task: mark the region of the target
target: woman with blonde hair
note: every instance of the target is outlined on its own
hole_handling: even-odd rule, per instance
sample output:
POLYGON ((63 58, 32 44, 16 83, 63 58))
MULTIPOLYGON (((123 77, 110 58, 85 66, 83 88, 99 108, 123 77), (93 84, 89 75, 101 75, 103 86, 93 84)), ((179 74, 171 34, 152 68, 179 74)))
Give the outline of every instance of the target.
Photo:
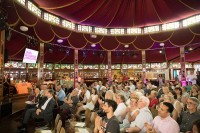
POLYGON ((130 127, 130 123, 135 120, 136 116, 139 114, 139 110, 137 106, 137 101, 138 103, 139 98, 135 96, 136 97, 132 97, 130 100, 130 107, 127 107, 124 111, 121 116, 123 120, 122 124, 120 124, 120 129, 122 129, 130 127))

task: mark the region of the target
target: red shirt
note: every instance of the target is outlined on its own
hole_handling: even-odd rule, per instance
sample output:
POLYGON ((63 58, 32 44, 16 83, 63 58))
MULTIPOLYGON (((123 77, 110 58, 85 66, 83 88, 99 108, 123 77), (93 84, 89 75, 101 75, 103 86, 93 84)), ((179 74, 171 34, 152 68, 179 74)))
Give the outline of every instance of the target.
POLYGON ((150 103, 149 105, 150 109, 153 105, 158 105, 158 99, 156 98, 152 99, 150 99, 150 103))

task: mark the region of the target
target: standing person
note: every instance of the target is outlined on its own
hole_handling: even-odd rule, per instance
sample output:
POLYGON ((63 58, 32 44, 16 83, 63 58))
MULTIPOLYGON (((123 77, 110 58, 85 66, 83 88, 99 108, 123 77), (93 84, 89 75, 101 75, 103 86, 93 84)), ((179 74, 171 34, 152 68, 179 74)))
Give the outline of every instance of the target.
POLYGON ((103 105, 103 110, 105 111, 106 115, 106 119, 107 119, 105 124, 103 124, 102 119, 102 118, 98 116, 95 121, 95 124, 94 133, 120 133, 120 130, 119 123, 115 115, 114 116, 114 111, 115 111, 117 107, 117 103, 116 102, 112 100, 106 99, 105 101, 105 105, 103 105))
POLYGON ((163 78, 161 74, 159 74, 158 77, 159 88, 161 88, 164 83, 163 82, 163 78))
POLYGON ((10 79, 8 74, 7 73, 4 77, 3 84, 3 96, 9 95, 9 89, 10 83, 10 79))
POLYGON ((188 82, 192 82, 192 85, 196 84, 197 77, 195 73, 194 75, 194 71, 190 71, 190 72, 189 76, 188 74, 186 78, 188 82))

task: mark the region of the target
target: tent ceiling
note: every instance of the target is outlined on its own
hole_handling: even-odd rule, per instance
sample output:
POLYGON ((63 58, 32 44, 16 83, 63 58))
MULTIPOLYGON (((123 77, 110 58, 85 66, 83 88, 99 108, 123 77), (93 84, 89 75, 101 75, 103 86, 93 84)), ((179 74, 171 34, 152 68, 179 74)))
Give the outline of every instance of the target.
MULTIPOLYGON (((147 62, 179 61, 179 47, 184 45, 186 50, 191 47, 195 49, 186 55, 186 61, 191 62, 195 62, 200 60, 199 51, 200 53, 200 26, 199 24, 186 28, 173 31, 164 32, 153 34, 133 36, 109 36, 97 35, 97 38, 91 38, 90 34, 74 32, 52 24, 38 18, 26 9, 12 1, 13 0, 6 0, 4 5, 8 15, 8 24, 14 29, 19 31, 20 25, 25 25, 29 27, 29 31, 24 33, 31 36, 33 36, 44 43, 56 43, 57 39, 61 38, 65 41, 61 44, 52 46, 45 44, 45 55, 44 60, 45 62, 64 63, 73 63, 73 48, 80 48, 79 57, 79 63, 90 64, 97 64, 107 63, 107 57, 106 50, 112 50, 112 63, 142 63, 141 50, 146 50, 146 54, 147 62), (159 46, 160 41, 165 43, 164 48, 159 46), (94 42, 97 46, 93 49, 90 45, 94 42), (158 52, 163 49, 164 53, 163 55, 158 52), (130 48, 123 48, 127 43, 130 48), (83 56, 83 51, 86 51, 86 57, 83 56), (69 50, 69 54, 66 56, 66 50, 69 50), (54 51, 50 53, 49 48, 54 51), (60 45, 65 47, 58 46, 60 45), (94 52, 95 50, 99 51, 94 52)), ((171 21, 178 17, 180 19, 193 14, 200 13, 199 10, 191 10, 194 9, 199 9, 198 1, 188 3, 187 0, 182 0, 173 1, 171 0, 166 1, 162 0, 155 0, 153 3, 156 8, 161 9, 162 6, 170 8, 167 6, 171 2, 171 11, 179 2, 180 7, 176 6, 177 12, 173 15, 165 15, 167 16, 164 22, 171 21), (165 3, 165 4, 160 7, 155 5, 165 3)), ((78 7, 72 11, 82 14, 83 11, 90 7, 92 3, 100 2, 100 0, 83 0, 79 1, 69 0, 67 4, 65 0, 57 1, 51 1, 43 0, 45 1, 34 0, 38 5, 46 10, 54 10, 53 7, 61 7, 59 9, 64 9, 77 4, 83 1, 82 8, 78 7), (62 8, 60 4, 67 5, 62 8), (88 3, 90 6, 86 6, 88 3)), ((22 60, 26 44, 26 37, 17 33, 13 32, 10 41, 6 41, 6 47, 8 50, 10 60, 22 60)), ((153 1, 147 0, 131 0, 123 1, 119 0, 123 3, 119 9, 119 13, 124 7, 128 6, 126 2, 141 4, 141 8, 148 3, 153 1), (140 2, 143 1, 143 4, 140 2)), ((108 27, 127 27, 129 21, 124 21, 129 18, 118 21, 115 21, 115 17, 108 27)), ((134 21, 138 21, 138 26, 153 24, 147 17, 143 17, 146 19, 145 24, 140 22, 135 16, 134 21)), ((109 2, 105 0, 102 7, 106 8, 110 8, 112 0, 109 2), (109 4, 105 7, 105 3, 109 4)), ((87 24, 102 26, 105 26, 98 23, 106 24, 104 20, 92 24, 92 22, 87 24)), ((39 46, 31 47, 32 49, 39 50, 39 46)), ((146 11, 145 9, 141 9, 137 7, 137 11, 146 11)), ((160 23, 159 21, 155 21, 154 25, 160 23)), ((75 18, 76 15, 69 13, 75 18)), ((165 14, 164 10, 161 14, 165 14)), ((66 19, 73 19, 69 17, 66 19)), ((92 20, 96 22, 96 19, 92 20)))
POLYGON ((39 7, 47 11, 63 18, 79 24, 83 24, 87 25, 105 27, 137 27, 153 25, 159 24, 166 23, 179 20, 195 14, 199 13, 200 7, 200 1, 196 0, 138 0, 50 0, 52 1, 46 0, 33 0, 39 7))

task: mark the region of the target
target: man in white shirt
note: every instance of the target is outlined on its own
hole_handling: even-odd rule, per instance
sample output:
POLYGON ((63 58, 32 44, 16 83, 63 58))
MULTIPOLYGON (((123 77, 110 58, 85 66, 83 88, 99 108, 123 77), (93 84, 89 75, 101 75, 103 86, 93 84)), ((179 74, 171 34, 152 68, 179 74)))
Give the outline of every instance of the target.
POLYGON ((140 110, 140 112, 137 116, 135 120, 136 121, 131 122, 130 128, 128 128, 127 127, 126 132, 134 132, 145 133, 146 131, 145 127, 144 126, 145 123, 151 123, 153 119, 152 115, 149 109, 148 108, 150 102, 148 98, 144 96, 141 96, 139 99, 138 103, 138 107, 140 110))
POLYGON ((171 119, 170 113, 172 113, 174 109, 173 105, 172 104, 167 102, 162 102, 164 103, 161 103, 159 108, 158 111, 158 116, 155 117, 152 123, 152 125, 147 123, 146 122, 145 126, 147 130, 147 132, 156 133, 179 133, 180 131, 180 129, 178 124, 172 117, 171 119))
POLYGON ((54 99, 53 97, 54 91, 50 89, 49 89, 45 91, 45 95, 47 98, 47 99, 42 106, 38 108, 28 109, 25 114, 23 121, 22 126, 18 127, 22 130, 27 130, 27 124, 29 120, 31 117, 36 118, 42 118, 47 122, 51 121, 53 118, 53 110, 56 104, 54 99))
POLYGON ((124 102, 125 102, 125 96, 121 94, 118 94, 116 98, 117 104, 118 104, 117 108, 114 112, 114 114, 117 118, 119 121, 120 122, 124 121, 123 120, 121 116, 123 112, 126 108, 126 106, 124 102))
POLYGON ((194 73, 194 71, 190 71, 190 74, 186 76, 188 77, 186 78, 188 82, 192 82, 192 84, 196 84, 197 77, 194 73))

